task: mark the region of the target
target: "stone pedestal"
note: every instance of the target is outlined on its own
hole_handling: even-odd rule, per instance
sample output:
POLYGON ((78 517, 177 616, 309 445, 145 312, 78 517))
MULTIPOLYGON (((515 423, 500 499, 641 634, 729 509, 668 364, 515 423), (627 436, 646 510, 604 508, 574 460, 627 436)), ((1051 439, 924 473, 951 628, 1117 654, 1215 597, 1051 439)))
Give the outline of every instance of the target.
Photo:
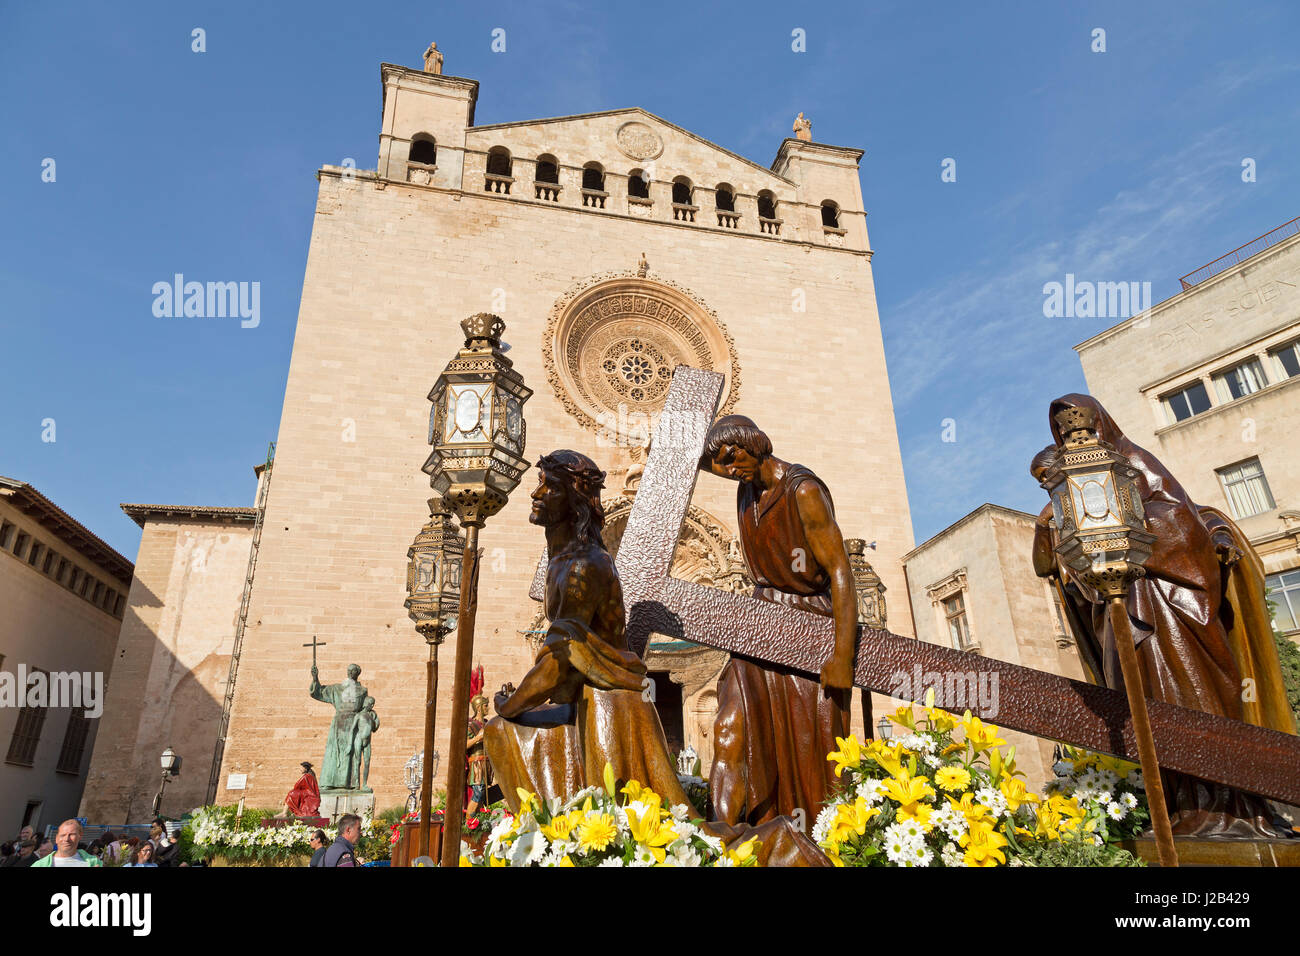
POLYGON ((331 822, 337 822, 339 817, 349 813, 356 814, 365 818, 373 817, 375 798, 374 793, 349 790, 322 790, 321 797, 320 815, 329 818, 331 822))

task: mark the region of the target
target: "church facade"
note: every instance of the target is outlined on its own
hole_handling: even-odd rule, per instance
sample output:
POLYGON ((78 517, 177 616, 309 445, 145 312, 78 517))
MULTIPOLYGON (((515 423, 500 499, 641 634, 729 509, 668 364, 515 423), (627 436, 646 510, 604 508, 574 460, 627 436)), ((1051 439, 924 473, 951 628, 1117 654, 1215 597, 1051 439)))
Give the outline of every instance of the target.
MULTIPOLYGON (((462 340, 458 322, 479 311, 502 316, 511 359, 534 393, 525 408, 529 460, 561 447, 584 452, 606 470, 607 537, 615 547, 631 507, 647 439, 676 364, 707 368, 725 375, 723 410, 748 415, 771 435, 776 456, 808 465, 826 481, 852 551, 863 619, 880 623, 889 590, 889 629, 912 633, 902 562, 913 538, 875 296, 857 149, 820 144, 802 120, 765 167, 638 108, 475 126, 476 80, 384 64, 379 158, 375 171, 327 165, 318 171, 319 191, 293 352, 228 717, 214 800, 276 807, 293 784, 301 760, 320 761, 332 712, 308 696, 314 639, 322 683, 337 683, 355 662, 382 721, 372 738, 371 786, 379 809, 404 801, 403 764, 422 746, 426 647, 404 611, 407 548, 428 517, 428 392, 462 340)), ((535 474, 528 473, 504 510, 485 525, 475 649, 489 693, 528 670, 545 622, 527 591, 545 540, 527 520, 535 474)), ((655 640, 646 653, 671 747, 692 746, 708 763, 715 682, 726 656, 706 648, 655 640)), ((677 575, 719 587, 743 589, 749 584, 735 541, 735 484, 701 475, 674 566, 677 575)), ((464 728, 450 728, 452 634, 443 645, 436 744, 443 763, 464 744, 464 728)), ((110 699, 129 707, 126 687, 110 689, 110 699)), ((230 582, 236 605, 242 573, 230 582)))

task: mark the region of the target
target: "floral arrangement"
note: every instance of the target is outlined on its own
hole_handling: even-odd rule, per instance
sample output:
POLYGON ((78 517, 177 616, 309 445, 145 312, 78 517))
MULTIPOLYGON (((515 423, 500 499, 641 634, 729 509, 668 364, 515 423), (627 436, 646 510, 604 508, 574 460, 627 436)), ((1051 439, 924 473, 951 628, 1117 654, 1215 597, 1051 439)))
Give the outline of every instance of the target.
POLYGON ((586 787, 568 800, 542 801, 537 795, 519 789, 521 804, 517 814, 505 814, 493 827, 481 854, 462 842, 460 865, 494 867, 582 867, 586 866, 639 867, 756 866, 756 841, 750 839, 732 850, 701 828, 702 821, 684 804, 665 808, 659 795, 635 780, 618 789, 612 768, 606 763, 603 787, 586 787))
POLYGON ((1074 800, 1085 810, 1085 819, 1092 824, 1096 842, 1113 842, 1135 837, 1146 829, 1150 818, 1141 770, 1138 765, 1116 758, 1062 744, 1062 758, 1052 768, 1057 777, 1046 785, 1046 792, 1074 800))
MULTIPOLYGON (((960 718, 935 708, 932 690, 919 721, 907 705, 892 715, 892 721, 908 732, 896 739, 872 741, 864 747, 854 736, 836 739, 839 749, 828 756, 843 784, 815 821, 812 837, 837 865, 979 867, 1080 862, 1080 853, 1043 853, 1048 845, 1087 848, 1089 862, 1097 862, 1095 847, 1103 842, 1096 813, 1063 789, 1043 797, 1028 791, 1016 768, 1014 747, 1003 753, 999 730, 967 712, 960 718), (953 739, 959 728, 962 740, 953 739)), ((1131 859, 1123 850, 1107 847, 1117 858, 1100 862, 1124 863, 1131 859)))
MULTIPOLYGON (((260 822, 266 815, 258 812, 247 813, 236 823, 231 807, 208 806, 195 810, 186 827, 192 842, 192 854, 199 858, 222 857, 232 863, 274 864, 287 862, 295 857, 311 855, 310 839, 319 827, 298 822, 291 822, 275 827, 261 827, 260 822)), ((363 818, 361 838, 356 848, 357 860, 362 863, 387 858, 389 854, 387 826, 377 821, 363 818)), ((321 827, 331 843, 337 835, 337 827, 321 827)))
MULTIPOLYGON (((474 814, 466 814, 463 825, 464 831, 470 834, 477 834, 491 829, 504 811, 498 807, 479 807, 474 814)), ((419 822, 421 814, 419 810, 403 813, 398 821, 390 825, 389 836, 389 843, 394 846, 399 842, 402 825, 406 823, 419 822)), ((439 825, 443 822, 444 814, 443 809, 434 809, 431 813, 431 822, 439 825)))

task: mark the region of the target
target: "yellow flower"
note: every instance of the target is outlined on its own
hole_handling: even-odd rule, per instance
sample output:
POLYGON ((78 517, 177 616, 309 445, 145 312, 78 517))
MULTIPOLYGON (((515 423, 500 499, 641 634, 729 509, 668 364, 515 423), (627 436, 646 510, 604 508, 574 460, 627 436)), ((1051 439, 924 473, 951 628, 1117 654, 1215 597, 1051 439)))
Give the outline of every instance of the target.
POLYGON ((508 863, 505 859, 494 856, 489 858, 489 868, 508 868, 508 863))
POLYGON ((851 769, 857 767, 861 761, 861 751, 860 744, 855 735, 851 734, 848 738, 836 738, 837 745, 840 749, 829 754, 827 760, 836 763, 835 774, 837 778, 845 768, 851 769))
POLYGON ((968 867, 989 867, 1005 864, 1006 858, 1001 848, 1008 845, 1008 841, 991 823, 971 824, 967 832, 960 837, 959 844, 966 849, 963 861, 968 867))
POLYGON ((559 867, 575 867, 575 865, 571 858, 566 854, 558 864, 559 867))
POLYGON ((543 835, 552 842, 566 841, 577 821, 569 814, 559 814, 548 824, 540 828, 543 835))
POLYGON ((894 722, 915 731, 915 719, 911 704, 899 706, 891 718, 894 722))
POLYGON ((958 800, 949 797, 949 802, 956 811, 961 813, 969 826, 986 825, 992 825, 994 821, 992 814, 988 807, 975 802, 973 793, 967 792, 958 800))
POLYGON ((530 813, 536 814, 539 809, 539 798, 523 788, 515 788, 520 801, 520 806, 516 816, 521 816, 526 813, 530 813))
POLYGON ((1023 781, 1012 778, 1005 778, 1000 787, 1000 792, 1007 802, 1009 810, 1013 812, 1017 811, 1022 804, 1028 802, 1032 803, 1039 802, 1041 798, 1028 791, 1023 781))
POLYGON ((997 746, 1006 744, 1006 741, 998 737, 998 728, 992 725, 986 725, 977 717, 973 717, 968 709, 964 714, 962 724, 965 734, 965 740, 977 753, 985 751, 997 746))
POLYGON ((864 797, 858 797, 854 804, 842 804, 838 806, 827 837, 827 842, 837 845, 853 835, 864 835, 867 823, 881 812, 878 808, 868 807, 864 797))
POLYGON ((969 772, 963 767, 952 766, 939 768, 935 774, 935 784, 944 790, 957 792, 963 791, 969 786, 971 779, 969 772))
POLYGON ((605 789, 610 797, 615 797, 617 792, 617 781, 611 764, 607 761, 604 768, 603 775, 603 780, 605 789))
POLYGON ((902 774, 885 781, 882 786, 885 796, 899 804, 895 817, 901 821, 915 819, 928 829, 931 807, 923 802, 929 797, 933 797, 935 792, 925 776, 913 777, 906 774, 902 774))
POLYGON ((461 855, 459 858, 459 867, 471 867, 473 865, 467 856, 461 855))
POLYGON ((868 747, 868 756, 893 776, 898 776, 902 771, 902 750, 901 745, 895 745, 874 739, 868 747))
POLYGON ((955 717, 949 713, 940 709, 934 708, 929 708, 926 712, 926 716, 933 730, 941 732, 948 732, 955 728, 957 721, 955 717))
POLYGON ((603 813, 597 814, 589 812, 578 826, 578 839, 581 846, 588 851, 601 851, 605 849, 613 842, 617 835, 617 827, 612 817, 608 814, 603 813))
POLYGON ((758 844, 754 838, 746 841, 734 849, 727 849, 724 855, 728 860, 738 866, 743 865, 753 857, 758 844))
POLYGON ((665 855, 664 847, 676 840, 676 834, 671 826, 665 826, 660 819, 658 806, 655 802, 639 817, 635 809, 626 810, 630 832, 636 842, 646 847, 652 854, 658 863, 664 862, 665 855))

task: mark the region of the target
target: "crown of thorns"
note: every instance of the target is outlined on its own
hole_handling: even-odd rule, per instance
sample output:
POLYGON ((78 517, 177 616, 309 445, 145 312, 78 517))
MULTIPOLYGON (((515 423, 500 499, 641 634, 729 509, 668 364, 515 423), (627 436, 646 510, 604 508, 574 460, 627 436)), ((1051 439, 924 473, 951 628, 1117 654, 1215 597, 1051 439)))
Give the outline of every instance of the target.
POLYGON ((602 471, 589 459, 575 452, 558 452, 540 457, 536 466, 543 471, 562 474, 571 480, 574 487, 583 496, 599 500, 600 491, 604 488, 606 473, 602 471))

